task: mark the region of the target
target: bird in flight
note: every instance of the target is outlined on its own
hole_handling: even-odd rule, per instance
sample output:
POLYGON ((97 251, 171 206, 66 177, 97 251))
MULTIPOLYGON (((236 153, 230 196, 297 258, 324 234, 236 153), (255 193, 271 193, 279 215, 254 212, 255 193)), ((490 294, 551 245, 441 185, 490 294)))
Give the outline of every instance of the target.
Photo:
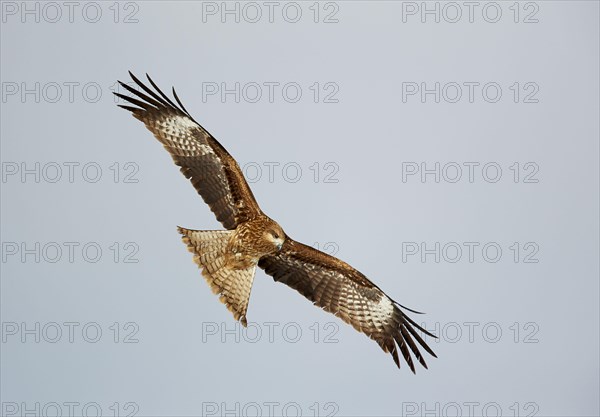
POLYGON ((174 102, 147 76, 151 89, 130 72, 130 76, 139 89, 118 81, 132 96, 114 93, 129 104, 119 106, 129 111, 147 127, 170 154, 184 175, 192 184, 226 230, 195 230, 178 227, 183 240, 212 290, 243 325, 247 325, 246 312, 257 265, 275 280, 293 288, 317 306, 337 316, 378 343, 384 352, 391 354, 396 365, 400 368, 398 349, 414 374, 415 368, 411 354, 427 369, 426 363, 417 343, 433 357, 437 357, 415 329, 431 337, 435 336, 414 322, 402 309, 416 313, 393 300, 363 274, 343 261, 290 238, 277 223, 262 212, 237 163, 224 147, 189 114, 173 89, 174 102))

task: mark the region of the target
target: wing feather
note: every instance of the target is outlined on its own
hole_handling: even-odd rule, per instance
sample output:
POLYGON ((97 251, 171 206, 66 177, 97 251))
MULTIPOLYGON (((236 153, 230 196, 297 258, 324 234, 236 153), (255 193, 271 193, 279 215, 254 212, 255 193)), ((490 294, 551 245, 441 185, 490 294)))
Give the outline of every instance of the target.
POLYGON ((287 237, 283 247, 277 254, 264 256, 260 259, 258 265, 276 281, 281 282, 296 290, 318 306, 340 318, 378 343, 383 350, 391 355, 396 365, 400 367, 398 350, 414 374, 415 368, 411 353, 427 369, 426 363, 418 348, 417 343, 433 356, 437 357, 415 330, 414 327, 435 338, 435 336, 423 329, 401 311, 401 306, 388 297, 384 292, 361 273, 344 262, 336 258, 287 237))
POLYGON ((161 91, 151 78, 147 77, 154 90, 144 84, 130 72, 131 78, 140 89, 140 91, 124 83, 120 83, 132 96, 114 93, 118 97, 135 106, 123 105, 118 106, 132 112, 133 116, 142 121, 171 155, 185 177, 189 179, 194 187, 226 229, 235 229, 238 224, 256 217, 262 213, 236 161, 216 139, 192 118, 173 89, 176 104, 165 94, 161 91))

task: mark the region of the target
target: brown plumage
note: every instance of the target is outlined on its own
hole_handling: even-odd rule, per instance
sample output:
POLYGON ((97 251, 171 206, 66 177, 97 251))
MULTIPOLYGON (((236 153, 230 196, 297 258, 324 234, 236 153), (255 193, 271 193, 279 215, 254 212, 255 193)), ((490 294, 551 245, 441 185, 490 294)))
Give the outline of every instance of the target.
POLYGON ((147 77, 154 90, 148 87, 130 73, 139 90, 120 82, 121 86, 133 95, 114 94, 135 106, 120 105, 144 123, 170 154, 181 170, 227 230, 221 231, 202 231, 179 228, 180 233, 213 292, 220 294, 220 299, 241 323, 246 326, 246 312, 257 265, 276 280, 296 290, 316 305, 340 318, 377 342, 384 351, 391 354, 397 366, 400 367, 398 349, 414 373, 413 355, 426 369, 426 364, 418 345, 435 357, 433 352, 415 329, 435 337, 417 324, 400 309, 407 309, 394 301, 361 273, 341 260, 298 242, 286 235, 280 226, 261 211, 237 163, 218 141, 191 117, 173 90, 173 94, 176 104, 147 77))

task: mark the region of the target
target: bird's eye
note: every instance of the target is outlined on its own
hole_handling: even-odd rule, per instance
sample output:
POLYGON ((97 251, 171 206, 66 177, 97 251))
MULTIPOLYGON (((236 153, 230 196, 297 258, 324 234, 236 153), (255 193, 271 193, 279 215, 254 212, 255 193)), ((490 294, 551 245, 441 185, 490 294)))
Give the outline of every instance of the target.
POLYGON ((279 237, 278 233, 274 231, 271 231, 269 232, 274 239, 278 239, 279 237))

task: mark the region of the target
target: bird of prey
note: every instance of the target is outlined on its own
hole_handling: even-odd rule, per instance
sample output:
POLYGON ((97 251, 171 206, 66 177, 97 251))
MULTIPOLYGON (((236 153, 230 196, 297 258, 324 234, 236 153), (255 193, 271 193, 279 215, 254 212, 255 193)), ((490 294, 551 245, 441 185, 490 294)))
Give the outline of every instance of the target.
POLYGON ((174 102, 147 76, 152 89, 129 72, 138 89, 119 82, 132 96, 114 93, 129 104, 119 106, 129 111, 147 127, 170 154, 184 175, 192 184, 226 230, 195 230, 178 227, 184 241, 212 290, 243 325, 247 325, 246 316, 249 298, 257 265, 276 281, 293 288, 317 306, 337 316, 378 343, 384 352, 391 354, 396 365, 400 368, 398 349, 414 374, 415 368, 411 354, 427 369, 426 363, 417 343, 432 356, 437 357, 416 330, 435 337, 412 320, 402 309, 418 313, 403 306, 392 299, 360 272, 341 260, 292 239, 285 233, 280 225, 262 212, 237 163, 221 144, 189 114, 173 89, 174 102))

